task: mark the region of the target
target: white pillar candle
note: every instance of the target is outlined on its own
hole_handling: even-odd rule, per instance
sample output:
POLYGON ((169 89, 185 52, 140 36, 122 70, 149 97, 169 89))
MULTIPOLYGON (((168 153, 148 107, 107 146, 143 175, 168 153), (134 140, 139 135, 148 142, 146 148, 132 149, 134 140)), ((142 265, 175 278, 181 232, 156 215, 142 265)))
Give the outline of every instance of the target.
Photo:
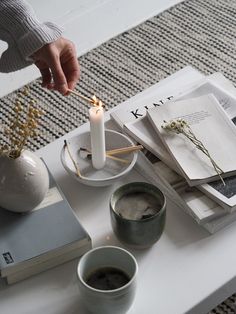
POLYGON ((104 119, 104 112, 102 107, 100 107, 94 106, 89 109, 90 129, 91 144, 92 162, 93 167, 97 169, 100 169, 104 167, 106 159, 105 144, 105 140, 104 119))

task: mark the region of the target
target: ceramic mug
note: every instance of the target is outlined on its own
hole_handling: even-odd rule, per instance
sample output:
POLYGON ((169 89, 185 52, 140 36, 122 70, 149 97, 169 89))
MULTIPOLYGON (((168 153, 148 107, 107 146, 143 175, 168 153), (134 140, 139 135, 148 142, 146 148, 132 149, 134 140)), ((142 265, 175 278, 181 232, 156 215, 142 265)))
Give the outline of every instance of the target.
POLYGON ((99 314, 119 314, 126 313, 132 305, 135 296, 138 267, 138 265, 133 255, 126 250, 125 249, 113 246, 104 246, 95 248, 86 253, 80 260, 78 264, 77 271, 78 285, 82 301, 89 312, 99 314), (87 279, 93 274, 102 269, 110 269, 110 268, 118 270, 127 276, 127 282, 118 288, 105 290, 92 287, 87 279))
POLYGON ((162 234, 164 229, 166 217, 166 198, 162 191, 152 184, 144 182, 132 182, 122 186, 115 190, 110 199, 110 210, 111 224, 114 232, 118 239, 124 244, 136 249, 148 248, 158 241, 162 234), (119 212, 118 207, 122 206, 123 212, 119 212), (122 201, 122 205, 118 204, 122 201))

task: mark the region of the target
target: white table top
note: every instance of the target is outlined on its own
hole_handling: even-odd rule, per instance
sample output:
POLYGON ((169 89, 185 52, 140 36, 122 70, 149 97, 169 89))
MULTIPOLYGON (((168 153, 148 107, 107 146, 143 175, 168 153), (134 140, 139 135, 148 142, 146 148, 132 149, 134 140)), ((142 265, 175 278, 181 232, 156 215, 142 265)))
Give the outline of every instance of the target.
MULTIPOLYGON (((147 250, 130 250, 137 259, 139 265, 138 288, 134 304, 128 314, 181 314, 186 313, 197 314, 206 313, 236 291, 236 255, 235 251, 236 223, 211 236, 199 226, 187 215, 168 199, 166 227, 163 234, 159 241, 151 248, 147 250)), ((71 314, 75 313, 86 314, 81 304, 76 279, 76 266, 78 261, 74 260, 11 286, 6 286, 3 280, 0 281, 0 312, 6 314, 39 314, 43 313, 52 314, 71 314)), ((60 162, 60 153, 64 139, 88 130, 88 123, 84 125, 38 151, 39 155, 43 157, 79 219, 92 238, 93 247, 104 245, 117 245, 123 247, 115 237, 111 228, 109 212, 109 199, 115 188, 130 181, 144 180, 139 174, 134 171, 126 178, 109 187, 97 188, 85 186, 72 179, 65 171, 60 162)))

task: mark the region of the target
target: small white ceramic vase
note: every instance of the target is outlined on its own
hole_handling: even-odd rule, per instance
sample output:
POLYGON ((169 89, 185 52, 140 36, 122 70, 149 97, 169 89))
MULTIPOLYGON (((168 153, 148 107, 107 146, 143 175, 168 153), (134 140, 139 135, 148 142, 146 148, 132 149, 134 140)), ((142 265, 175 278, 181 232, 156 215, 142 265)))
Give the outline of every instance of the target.
POLYGON ((0 206, 8 210, 15 212, 26 212, 31 210, 37 206, 44 198, 49 188, 49 178, 47 168, 41 159, 35 154, 25 149, 18 158, 12 159, 5 156, 0 156, 0 206))

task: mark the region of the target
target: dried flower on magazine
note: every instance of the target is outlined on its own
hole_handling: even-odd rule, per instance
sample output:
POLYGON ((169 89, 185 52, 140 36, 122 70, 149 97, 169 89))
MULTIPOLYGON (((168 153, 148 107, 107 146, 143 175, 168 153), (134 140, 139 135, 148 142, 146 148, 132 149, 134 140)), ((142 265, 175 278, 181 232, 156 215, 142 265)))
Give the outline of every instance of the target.
POLYGON ((198 149, 207 156, 210 160, 215 170, 223 184, 225 185, 225 183, 221 175, 223 173, 222 169, 218 166, 211 156, 209 152, 202 142, 198 139, 197 139, 188 123, 185 120, 181 119, 175 119, 177 120, 164 121, 164 123, 162 126, 163 129, 173 132, 177 134, 182 134, 190 140, 195 146, 198 149))

